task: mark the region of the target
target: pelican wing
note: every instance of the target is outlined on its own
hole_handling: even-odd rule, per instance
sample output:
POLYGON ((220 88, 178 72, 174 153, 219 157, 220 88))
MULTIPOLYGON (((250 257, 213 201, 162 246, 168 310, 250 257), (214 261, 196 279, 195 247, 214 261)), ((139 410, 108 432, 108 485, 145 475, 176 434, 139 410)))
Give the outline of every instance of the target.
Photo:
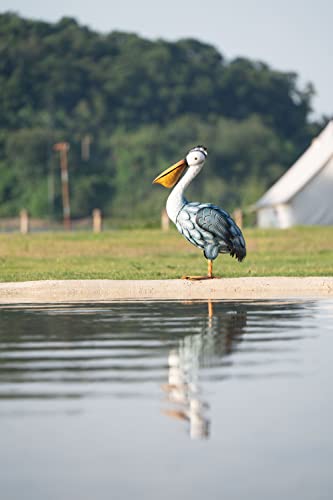
POLYGON ((246 257, 246 245, 241 231, 232 218, 227 212, 216 206, 208 204, 198 210, 196 217, 196 222, 200 228, 212 234, 219 241, 220 251, 225 252, 225 248, 226 246, 231 256, 235 256, 240 262, 246 257))

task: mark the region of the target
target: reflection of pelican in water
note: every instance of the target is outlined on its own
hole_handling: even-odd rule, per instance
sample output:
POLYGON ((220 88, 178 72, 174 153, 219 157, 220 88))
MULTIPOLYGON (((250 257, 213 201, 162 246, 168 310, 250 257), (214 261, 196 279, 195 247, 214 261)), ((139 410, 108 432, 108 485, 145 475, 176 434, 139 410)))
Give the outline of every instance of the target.
POLYGON ((161 387, 167 394, 168 401, 176 406, 171 409, 164 410, 163 413, 171 417, 187 421, 189 425, 189 431, 191 439, 203 439, 209 437, 210 421, 207 415, 208 403, 203 400, 199 384, 199 371, 202 366, 213 366, 217 361, 233 352, 246 325, 246 312, 237 310, 229 311, 219 315, 214 314, 213 303, 208 301, 208 320, 206 320, 200 333, 186 336, 180 341, 177 349, 172 349, 169 354, 168 359, 169 370, 168 375, 168 383, 161 387))

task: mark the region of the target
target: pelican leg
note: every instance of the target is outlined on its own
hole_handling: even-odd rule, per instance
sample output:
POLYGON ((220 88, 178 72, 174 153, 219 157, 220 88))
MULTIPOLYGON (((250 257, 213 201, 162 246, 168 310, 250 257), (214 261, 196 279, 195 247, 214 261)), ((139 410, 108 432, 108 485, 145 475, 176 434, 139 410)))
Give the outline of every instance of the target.
POLYGON ((213 278, 213 261, 209 259, 208 262, 208 278, 213 278))
POLYGON ((208 260, 208 275, 206 276, 182 276, 182 279, 193 280, 201 280, 212 279, 214 278, 213 273, 213 261, 209 259, 208 260))

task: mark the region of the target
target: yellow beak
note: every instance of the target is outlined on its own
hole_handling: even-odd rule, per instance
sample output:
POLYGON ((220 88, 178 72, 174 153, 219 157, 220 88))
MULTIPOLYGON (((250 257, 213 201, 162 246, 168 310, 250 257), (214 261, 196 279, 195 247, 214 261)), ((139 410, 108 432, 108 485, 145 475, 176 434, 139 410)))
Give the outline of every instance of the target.
POLYGON ((177 183, 184 171, 187 167, 186 159, 183 159, 173 165, 165 170, 153 180, 153 183, 158 183, 167 188, 172 188, 177 183))

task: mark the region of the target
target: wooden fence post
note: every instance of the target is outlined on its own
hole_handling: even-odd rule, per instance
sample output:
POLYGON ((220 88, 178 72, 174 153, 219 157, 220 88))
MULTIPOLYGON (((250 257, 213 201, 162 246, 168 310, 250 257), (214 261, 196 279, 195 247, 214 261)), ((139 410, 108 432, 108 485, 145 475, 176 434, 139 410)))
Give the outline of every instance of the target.
POLYGON ((23 234, 27 234, 29 231, 29 217, 28 213, 26 209, 22 209, 20 212, 20 232, 23 234))
POLYGON ((243 225, 243 213, 242 209, 238 208, 234 210, 233 215, 235 221, 239 228, 242 229, 243 225))
POLYGON ((102 213, 100 209, 94 209, 92 214, 93 224, 93 232, 96 233, 100 233, 102 230, 102 213))
POLYGON ((166 209, 163 209, 161 215, 161 229, 164 231, 168 231, 169 229, 169 222, 170 224, 169 218, 167 214, 166 209))

